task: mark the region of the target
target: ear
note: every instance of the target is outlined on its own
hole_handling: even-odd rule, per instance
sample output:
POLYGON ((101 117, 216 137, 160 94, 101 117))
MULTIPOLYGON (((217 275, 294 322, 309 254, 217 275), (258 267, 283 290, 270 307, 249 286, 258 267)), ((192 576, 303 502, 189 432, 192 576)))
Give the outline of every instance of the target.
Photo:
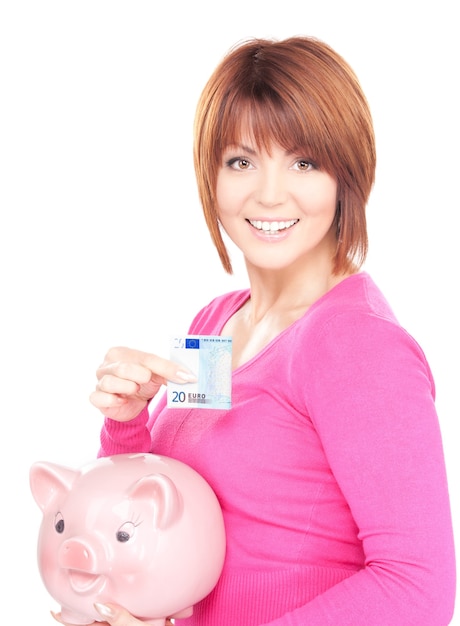
POLYGON ((165 475, 159 473, 145 476, 135 482, 128 491, 128 497, 133 500, 138 501, 143 501, 154 510, 154 526, 159 529, 165 529, 177 521, 181 516, 183 508, 182 498, 173 481, 165 475))
POLYGON ((31 466, 29 475, 30 485, 33 497, 43 512, 57 494, 63 494, 69 492, 75 479, 79 476, 79 472, 59 465, 43 462, 37 462, 31 466))

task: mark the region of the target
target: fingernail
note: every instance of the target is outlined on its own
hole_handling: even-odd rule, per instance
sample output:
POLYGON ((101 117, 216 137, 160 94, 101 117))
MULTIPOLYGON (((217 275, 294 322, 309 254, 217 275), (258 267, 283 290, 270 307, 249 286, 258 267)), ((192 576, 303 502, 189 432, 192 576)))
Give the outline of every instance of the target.
POLYGON ((51 610, 50 612, 53 618, 58 622, 62 624, 62 620, 60 619, 60 615, 51 610))
POLYGON ((186 382, 196 382, 197 380, 196 376, 190 373, 180 370, 179 369, 176 373, 177 377, 180 378, 186 382))
POLYGON ((114 609, 107 605, 100 603, 95 603, 94 606, 101 616, 105 618, 110 618, 108 619, 115 617, 116 613, 114 609))

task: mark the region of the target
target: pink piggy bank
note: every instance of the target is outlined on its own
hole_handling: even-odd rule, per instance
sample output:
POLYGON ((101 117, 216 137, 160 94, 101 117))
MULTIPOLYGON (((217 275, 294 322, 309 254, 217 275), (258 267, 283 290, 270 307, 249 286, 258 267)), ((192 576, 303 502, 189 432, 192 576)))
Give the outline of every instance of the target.
POLYGON ((210 593, 220 577, 225 555, 225 533, 221 509, 214 491, 198 473, 187 465, 171 458, 147 454, 123 454, 96 460, 76 470, 50 463, 35 463, 30 470, 31 492, 44 514, 38 540, 38 563, 41 576, 49 593, 61 606, 62 619, 73 624, 85 624, 103 620, 93 606, 95 602, 113 602, 123 606, 139 619, 156 626, 164 626, 167 617, 187 617, 193 613, 193 605, 210 593))

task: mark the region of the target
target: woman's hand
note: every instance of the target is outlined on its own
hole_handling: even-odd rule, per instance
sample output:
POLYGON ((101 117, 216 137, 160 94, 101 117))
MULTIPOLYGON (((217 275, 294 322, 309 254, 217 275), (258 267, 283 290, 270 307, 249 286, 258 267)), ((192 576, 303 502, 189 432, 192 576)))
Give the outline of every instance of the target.
MULTIPOLYGON (((116 605, 111 604, 109 605, 96 603, 94 606, 100 614, 102 618, 106 620, 105 622, 94 622, 87 626, 146 626, 146 622, 137 619, 124 609, 116 605)), ((167 618, 165 620, 157 619, 158 626, 173 626, 174 622, 167 618)), ((51 612, 52 615, 56 621, 67 626, 75 626, 62 621, 60 612, 58 614, 51 612)))
POLYGON ((156 395, 160 388, 168 380, 178 383, 194 382, 196 378, 191 372, 184 369, 176 363, 148 353, 123 347, 116 347, 109 350, 102 364, 96 371, 98 382, 95 391, 90 395, 90 400, 105 416, 118 421, 128 421, 135 418, 152 398, 156 395))

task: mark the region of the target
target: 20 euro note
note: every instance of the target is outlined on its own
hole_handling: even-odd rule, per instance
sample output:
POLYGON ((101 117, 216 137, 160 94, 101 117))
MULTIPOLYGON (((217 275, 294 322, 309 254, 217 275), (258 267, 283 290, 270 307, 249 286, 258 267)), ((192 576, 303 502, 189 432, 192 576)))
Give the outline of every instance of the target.
POLYGON ((169 408, 198 408, 231 409, 232 357, 232 337, 226 337, 206 335, 173 336, 170 345, 170 356, 171 360, 183 366, 195 375, 197 382, 183 384, 179 384, 169 381, 167 387, 167 403, 169 408))

